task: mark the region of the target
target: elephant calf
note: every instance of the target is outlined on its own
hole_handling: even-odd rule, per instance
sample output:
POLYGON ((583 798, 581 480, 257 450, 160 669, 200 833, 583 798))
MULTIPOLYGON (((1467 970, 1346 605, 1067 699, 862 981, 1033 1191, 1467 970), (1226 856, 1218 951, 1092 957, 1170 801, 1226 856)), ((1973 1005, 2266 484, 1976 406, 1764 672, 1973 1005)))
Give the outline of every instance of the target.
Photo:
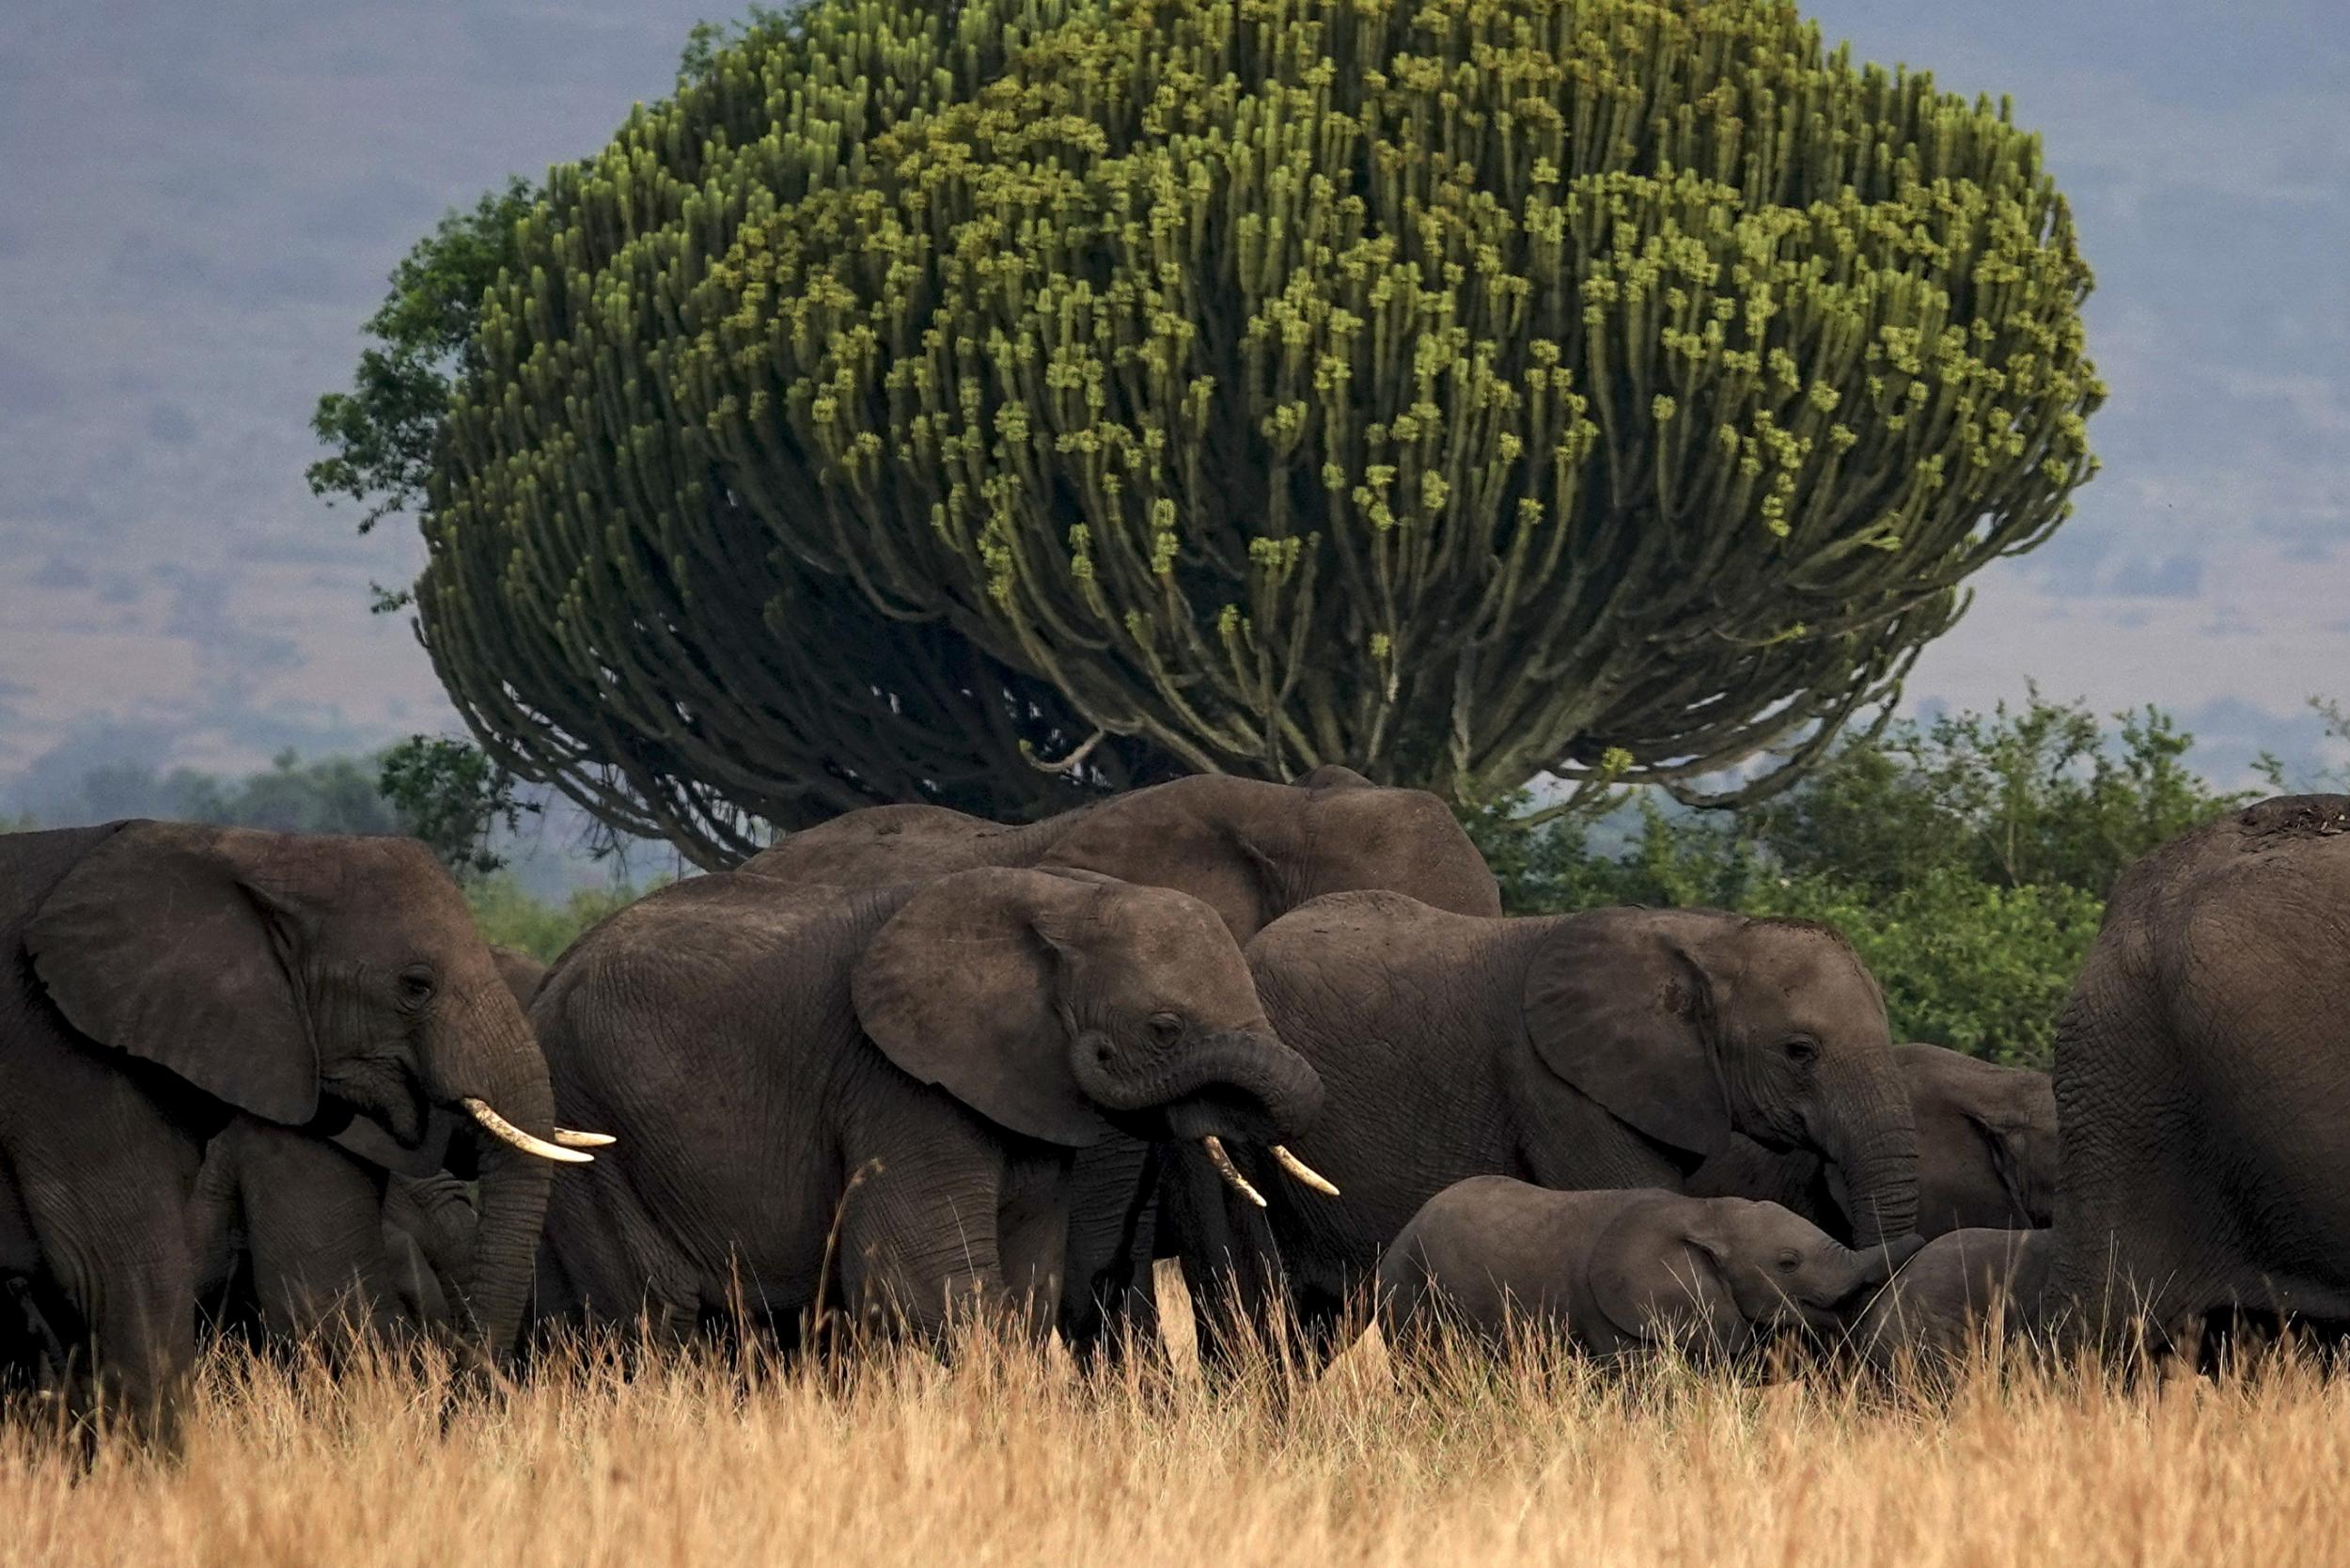
POLYGON ((272 1339, 303 1340, 333 1325, 387 1335, 415 1330, 455 1330, 465 1325, 476 1214, 464 1184, 446 1171, 419 1177, 399 1175, 371 1166, 326 1140, 241 1116, 208 1145, 190 1210, 201 1299, 223 1320, 252 1319, 272 1339))
POLYGON ((1965 1352, 1979 1325, 1995 1321, 2010 1332, 2039 1330, 2046 1325, 2047 1286, 2058 1247, 2052 1231, 1972 1228, 1950 1231, 1932 1239, 1867 1306, 1855 1324, 1851 1340, 1874 1366, 1894 1367, 1904 1351, 1922 1361, 1952 1357, 1965 1352))
POLYGON ((1731 1198, 1700 1199, 1648 1188, 1559 1193, 1496 1175, 1455 1183, 1423 1204, 1384 1256, 1378 1273, 1383 1325, 1393 1342, 1403 1343, 1447 1316, 1489 1341, 1497 1341, 1511 1320, 1550 1327, 1593 1354, 1612 1356, 1666 1340, 1723 1354, 1745 1352, 1765 1334, 1783 1329, 1836 1330, 1919 1244, 1916 1237, 1867 1251, 1853 1251, 1778 1204, 1731 1198))
POLYGON ((548 1229, 552 1309, 627 1325, 644 1315, 664 1337, 743 1305, 789 1338, 804 1315, 840 1300, 860 1316, 933 1335, 959 1303, 1026 1304, 1032 1325, 1052 1321, 1063 1267, 1073 1154, 1113 1134, 1200 1141, 1228 1165, 1222 1138, 1269 1143, 1296 1135, 1320 1108, 1319 1079, 1267 1025, 1238 946, 1210 906, 1189 896, 1083 873, 984 867, 894 888, 801 887, 750 873, 716 873, 659 890, 585 935, 554 967, 532 1010, 561 1105, 600 1107, 620 1141, 557 1197, 548 1229))

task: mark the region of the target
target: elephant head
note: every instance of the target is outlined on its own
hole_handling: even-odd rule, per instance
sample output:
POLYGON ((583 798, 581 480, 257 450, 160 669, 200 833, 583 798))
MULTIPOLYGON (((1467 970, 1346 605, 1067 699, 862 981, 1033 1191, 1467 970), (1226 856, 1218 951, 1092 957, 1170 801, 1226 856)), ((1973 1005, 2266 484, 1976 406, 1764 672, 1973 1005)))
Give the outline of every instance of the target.
POLYGON ((290 835, 180 823, 132 822, 93 849, 50 894, 26 931, 36 973, 69 1023, 86 1037, 162 1067, 212 1097, 266 1121, 329 1135, 369 1128, 360 1142, 398 1152, 421 1149, 439 1111, 468 1118, 484 1128, 474 1315, 488 1344, 502 1349, 517 1331, 548 1194, 551 1160, 585 1161, 576 1146, 609 1140, 556 1130, 547 1071, 528 1025, 477 932, 458 888, 426 849, 413 840, 290 835))
POLYGON ((1323 1089, 1311 1067, 1279 1042, 1264 1017, 1241 951, 1213 911, 1195 899, 1165 888, 1136 886, 1100 876, 995 868, 958 872, 923 886, 880 930, 853 972, 853 999, 863 1030, 903 1071, 945 1089, 985 1117, 1015 1132, 1072 1148, 1091 1145, 1114 1129, 1141 1137, 1203 1140, 1216 1158, 1227 1137, 1271 1143, 1298 1135, 1319 1109, 1323 1089))
POLYGON ((1909 1233, 1915 1226, 1918 1190, 1916 1137, 1910 1102, 1892 1059, 1888 1018, 1877 987, 1847 943, 1830 929, 1809 922, 1749 918, 1716 911, 1609 908, 1557 918, 1530 958, 1523 1001, 1527 1036, 1544 1069, 1646 1137, 1694 1160, 1721 1152, 1734 1131, 1770 1148, 1815 1150, 1844 1173, 1857 1243, 1866 1247, 1909 1233))
POLYGON ((1279 915, 1324 894, 1372 889, 1404 893, 1432 907, 1465 915, 1499 916, 1498 886, 1467 835, 1442 799, 1425 792, 1374 786, 1348 770, 1324 768, 1293 786, 1224 776, 1197 776, 1141 790, 1076 815, 1037 864, 1042 870, 1084 869, 1139 885, 1179 889, 1211 905, 1241 945, 1279 915))
POLYGON ((1850 1250, 1802 1217, 1775 1203, 1725 1198, 1709 1200, 1673 1200, 1632 1204, 1597 1237, 1591 1255, 1590 1287, 1602 1312, 1620 1333, 1653 1338, 1659 1324, 1733 1353, 1750 1346, 1760 1331, 1802 1327, 1834 1333, 1925 1243, 1914 1235, 1889 1247, 1850 1250))

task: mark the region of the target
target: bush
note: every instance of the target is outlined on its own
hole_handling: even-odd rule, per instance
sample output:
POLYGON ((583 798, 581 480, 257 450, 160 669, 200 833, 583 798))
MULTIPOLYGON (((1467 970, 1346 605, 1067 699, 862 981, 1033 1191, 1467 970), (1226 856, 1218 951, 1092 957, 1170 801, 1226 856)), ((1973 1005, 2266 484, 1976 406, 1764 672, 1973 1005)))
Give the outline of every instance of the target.
POLYGON ((559 904, 533 898, 509 872, 480 878, 466 887, 466 898, 483 937, 489 942, 527 952, 550 963, 591 926, 669 880, 658 877, 641 890, 623 885, 579 889, 559 904))

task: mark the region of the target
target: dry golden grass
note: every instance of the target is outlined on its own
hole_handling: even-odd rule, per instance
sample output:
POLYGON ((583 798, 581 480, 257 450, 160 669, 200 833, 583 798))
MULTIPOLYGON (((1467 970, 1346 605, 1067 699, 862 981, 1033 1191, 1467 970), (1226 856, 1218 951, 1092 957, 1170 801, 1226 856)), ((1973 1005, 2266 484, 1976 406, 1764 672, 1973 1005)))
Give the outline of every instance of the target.
POLYGON ((711 1354, 685 1355, 632 1379, 585 1356, 498 1400, 460 1400, 444 1420, 444 1381, 387 1370, 341 1381, 216 1357, 177 1465, 105 1452, 86 1473, 39 1435, 0 1434, 0 1564, 908 1563, 1341 1564, 1615 1563, 2289 1564, 2339 1560, 2350 1513, 2350 1387, 2290 1359, 2248 1378, 2122 1380, 2078 1369, 1979 1366, 1944 1395, 1864 1386, 1814 1370, 1798 1381, 1754 1384, 1669 1367, 1634 1383, 1532 1354, 1496 1368, 1465 1357, 1400 1381, 1371 1345, 1307 1387, 1262 1367, 1232 1388, 1204 1384, 1182 1358, 1089 1381, 1058 1355, 982 1342, 947 1367, 917 1354, 883 1357, 832 1379, 800 1371, 741 1377, 711 1354))

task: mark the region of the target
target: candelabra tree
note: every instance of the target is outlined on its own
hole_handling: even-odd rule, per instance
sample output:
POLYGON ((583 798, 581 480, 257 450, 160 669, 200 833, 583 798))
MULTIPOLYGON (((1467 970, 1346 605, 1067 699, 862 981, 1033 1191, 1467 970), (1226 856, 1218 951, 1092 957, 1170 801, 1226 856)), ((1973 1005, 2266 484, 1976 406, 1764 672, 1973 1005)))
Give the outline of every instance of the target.
POLYGON ((1659 781, 1692 799, 1750 798, 1791 780, 1960 613, 1969 572, 2046 538, 2092 468, 2084 422, 2101 397, 2079 320, 2090 281, 2066 205, 2008 106, 1940 93, 1927 75, 1857 67, 1786 4, 1721 0, 970 0, 948 17, 923 0, 822 0, 717 54, 671 101, 635 111, 603 152, 551 174, 481 314, 432 459, 418 624, 444 682, 498 760, 718 865, 779 828, 878 801, 937 801, 1008 816, 1180 770, 1287 776, 1325 762, 1478 799, 1545 772, 1574 781, 1659 781))

